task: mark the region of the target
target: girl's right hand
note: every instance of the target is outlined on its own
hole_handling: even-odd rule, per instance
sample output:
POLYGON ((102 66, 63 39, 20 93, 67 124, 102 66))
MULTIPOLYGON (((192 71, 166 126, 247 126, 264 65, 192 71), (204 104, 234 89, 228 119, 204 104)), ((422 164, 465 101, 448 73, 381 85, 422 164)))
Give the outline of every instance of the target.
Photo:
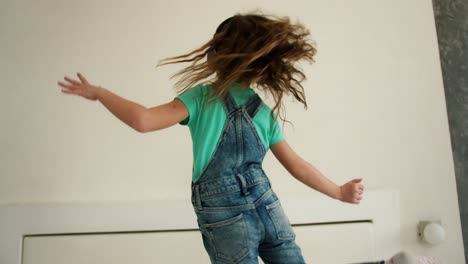
POLYGON ((341 196, 340 199, 342 202, 346 202, 350 203, 359 204, 362 199, 362 195, 364 190, 364 186, 360 183, 362 180, 362 178, 358 179, 354 179, 345 184, 341 186, 340 187, 341 196))
POLYGON ((70 83, 63 83, 59 81, 58 85, 62 87, 62 92, 68 94, 73 94, 78 95, 90 100, 97 100, 97 89, 101 88, 90 84, 86 79, 81 73, 77 73, 77 75, 80 80, 80 81, 75 80, 65 76, 64 79, 70 83))

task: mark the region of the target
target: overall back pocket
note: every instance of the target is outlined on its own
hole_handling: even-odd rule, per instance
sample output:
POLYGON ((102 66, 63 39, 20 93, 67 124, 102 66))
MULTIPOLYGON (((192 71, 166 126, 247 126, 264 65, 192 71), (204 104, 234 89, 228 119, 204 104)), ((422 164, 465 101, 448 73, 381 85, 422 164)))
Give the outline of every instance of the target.
POLYGON ((295 234, 287 217, 283 210, 282 206, 281 205, 280 200, 276 200, 276 201, 270 204, 266 205, 266 211, 267 211, 274 226, 276 231, 277 238, 281 240, 291 240, 295 239, 295 234))
POLYGON ((248 245, 247 228, 243 214, 240 214, 232 218, 214 223, 204 224, 203 226, 207 233, 213 247, 218 260, 230 263, 237 263, 243 259, 248 255, 248 245))

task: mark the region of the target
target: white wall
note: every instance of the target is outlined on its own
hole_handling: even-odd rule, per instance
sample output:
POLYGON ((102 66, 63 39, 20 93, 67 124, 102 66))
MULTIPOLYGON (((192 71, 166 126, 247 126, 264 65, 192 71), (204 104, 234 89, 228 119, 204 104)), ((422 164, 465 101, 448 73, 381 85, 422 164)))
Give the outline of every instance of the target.
MULTIPOLYGON (((284 131, 290 144, 328 177, 339 184, 361 176, 367 189, 400 189, 402 247, 416 254, 438 256, 450 263, 465 263, 448 126, 431 0, 358 1, 334 0, 261 1, 257 0, 219 1, 208 0, 198 1, 12 1, 0 1, 0 84, 2 89, 0 119, 2 124, 0 147, 0 204, 84 201, 188 198, 192 164, 191 143, 187 127, 177 126, 157 133, 139 134, 115 118, 101 104, 61 93, 56 81, 81 71, 90 82, 101 85, 124 97, 150 107, 169 101, 175 96, 169 76, 182 66, 170 66, 154 69, 159 59, 190 51, 208 40, 219 23, 236 12, 260 8, 264 11, 299 19, 310 29, 318 47, 317 64, 303 66, 309 78, 305 86, 310 107, 308 111, 288 100, 288 119, 294 123, 294 128, 287 124, 284 131), (446 242, 436 247, 429 247, 417 242, 417 222, 428 219, 441 220, 447 232, 446 242)), ((270 173, 274 188, 280 194, 313 192, 290 177, 272 157, 268 156, 265 163, 266 171, 270 173)))

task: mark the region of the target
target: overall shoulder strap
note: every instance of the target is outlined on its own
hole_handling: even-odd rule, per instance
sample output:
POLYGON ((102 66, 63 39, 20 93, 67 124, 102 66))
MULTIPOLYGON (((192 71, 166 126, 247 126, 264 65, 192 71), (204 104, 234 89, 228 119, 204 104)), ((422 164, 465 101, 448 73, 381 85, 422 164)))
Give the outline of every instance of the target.
POLYGON ((257 95, 259 94, 254 94, 254 95, 250 97, 248 101, 242 106, 252 119, 254 118, 254 117, 257 113, 263 106, 263 102, 261 98, 257 95))
POLYGON ((238 107, 237 104, 231 94, 228 92, 225 96, 223 100, 223 105, 228 115, 233 112, 239 109, 242 109, 249 114, 250 117, 253 118, 263 105, 263 102, 261 98, 256 94, 252 95, 248 100, 242 107, 238 107))
POLYGON ((240 108, 237 105, 237 104, 234 99, 230 93, 231 92, 227 92, 222 101, 227 114, 228 115, 233 112, 240 108))

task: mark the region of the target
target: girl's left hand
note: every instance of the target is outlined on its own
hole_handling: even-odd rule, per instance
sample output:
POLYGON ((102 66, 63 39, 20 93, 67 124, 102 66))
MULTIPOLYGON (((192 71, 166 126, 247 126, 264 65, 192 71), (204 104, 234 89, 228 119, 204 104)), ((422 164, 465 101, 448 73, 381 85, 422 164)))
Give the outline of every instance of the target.
POLYGON ((362 199, 362 195, 364 190, 364 186, 360 183, 362 180, 362 178, 358 179, 354 179, 345 184, 341 186, 340 187, 341 196, 340 199, 342 202, 346 202, 355 204, 359 204, 362 199))

